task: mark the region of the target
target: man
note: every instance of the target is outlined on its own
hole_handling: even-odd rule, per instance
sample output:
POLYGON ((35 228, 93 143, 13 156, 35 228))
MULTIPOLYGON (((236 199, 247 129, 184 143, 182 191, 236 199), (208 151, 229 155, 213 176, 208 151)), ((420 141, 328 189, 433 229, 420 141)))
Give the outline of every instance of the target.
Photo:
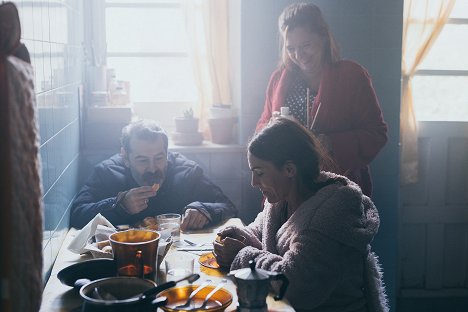
POLYGON ((164 130, 159 127, 156 122, 148 120, 141 120, 128 125, 122 130, 121 145, 121 153, 113 156, 97 165, 92 175, 78 194, 72 206, 71 215, 71 226, 81 228, 100 213, 108 219, 113 225, 127 224, 131 225, 140 221, 147 217, 152 217, 164 213, 179 213, 183 214, 181 230, 194 230, 218 223, 237 214, 237 211, 233 204, 223 193, 220 188, 213 184, 203 173, 202 169, 194 162, 175 152, 168 152, 168 138, 164 130))

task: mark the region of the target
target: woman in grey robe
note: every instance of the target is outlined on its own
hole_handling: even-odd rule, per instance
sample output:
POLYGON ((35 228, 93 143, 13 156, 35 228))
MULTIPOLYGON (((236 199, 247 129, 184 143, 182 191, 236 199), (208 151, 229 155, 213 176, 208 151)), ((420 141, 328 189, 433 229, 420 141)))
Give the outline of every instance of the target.
POLYGON ((283 118, 277 118, 253 138, 248 145, 248 160, 252 175, 252 186, 259 188, 265 197, 264 209, 251 224, 242 228, 230 227, 220 232, 218 241, 214 242, 216 258, 219 264, 233 270, 248 267, 249 260, 255 260, 257 267, 270 271, 284 273, 290 282, 286 297, 297 311, 388 311, 380 268, 375 255, 370 250, 370 244, 379 229, 379 219, 377 209, 369 198, 363 194, 358 185, 343 176, 321 171, 322 149, 313 135, 305 128, 296 122, 283 118))

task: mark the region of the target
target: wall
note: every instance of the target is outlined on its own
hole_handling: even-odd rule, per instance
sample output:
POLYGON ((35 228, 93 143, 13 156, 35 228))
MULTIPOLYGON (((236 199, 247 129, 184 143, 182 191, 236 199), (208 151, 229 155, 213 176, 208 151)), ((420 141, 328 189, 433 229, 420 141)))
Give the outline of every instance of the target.
MULTIPOLYGON (((378 235, 373 244, 373 248, 379 256, 384 268, 384 276, 393 311, 394 310, 397 285, 397 215, 399 204, 399 124, 400 90, 401 46, 403 0, 390 1, 384 0, 313 0, 322 10, 341 48, 343 57, 356 60, 369 70, 383 111, 384 117, 389 126, 389 141, 372 164, 374 187, 373 199, 380 213, 381 225, 378 235)), ((241 124, 241 143, 246 142, 253 130, 262 110, 265 90, 269 76, 278 62, 278 41, 277 18, 284 7, 296 1, 290 0, 273 1, 263 0, 242 1, 241 10, 241 50, 235 57, 241 60, 240 85, 234 92, 234 97, 240 100, 241 124)))
POLYGON ((37 109, 41 141, 40 150, 42 162, 42 181, 44 206, 43 217, 43 254, 44 260, 43 275, 46 280, 69 225, 69 205, 77 190, 78 161, 79 149, 79 115, 80 111, 79 90, 82 80, 81 72, 83 62, 82 43, 82 4, 80 0, 65 0, 63 1, 14 1, 19 10, 22 29, 22 40, 26 45, 30 53, 32 62, 35 72, 35 87, 37 99, 37 109))

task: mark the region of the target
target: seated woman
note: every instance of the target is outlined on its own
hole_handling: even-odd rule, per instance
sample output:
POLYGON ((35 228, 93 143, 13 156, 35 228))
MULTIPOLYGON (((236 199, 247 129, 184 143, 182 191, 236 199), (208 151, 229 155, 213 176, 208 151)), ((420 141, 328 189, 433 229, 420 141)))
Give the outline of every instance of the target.
POLYGON ((229 227, 218 233, 222 240, 214 242, 214 251, 218 263, 233 270, 248 267, 248 261, 254 259, 258 267, 269 271, 282 272, 287 276, 290 282, 286 297, 297 311, 388 311, 379 265, 376 256, 370 250, 370 243, 378 231, 379 217, 376 208, 370 199, 363 194, 359 186, 345 177, 320 170, 320 164, 323 158, 319 143, 307 129, 295 121, 283 118, 274 120, 252 138, 248 146, 248 160, 252 175, 252 186, 259 188, 266 199, 263 210, 250 225, 242 228, 229 227))

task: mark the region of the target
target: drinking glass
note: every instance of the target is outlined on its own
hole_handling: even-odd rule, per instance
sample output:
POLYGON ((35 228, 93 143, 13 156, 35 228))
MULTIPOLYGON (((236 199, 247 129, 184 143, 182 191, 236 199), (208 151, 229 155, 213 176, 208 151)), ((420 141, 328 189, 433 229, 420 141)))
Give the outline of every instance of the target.
POLYGON ((113 256, 117 265, 117 274, 123 276, 132 276, 154 280, 156 275, 157 250, 160 236, 157 232, 148 230, 132 229, 111 234, 109 238, 113 251, 113 256))
POLYGON ((193 273, 194 269, 194 258, 190 254, 182 252, 174 252, 166 256, 165 260, 166 272, 166 281, 178 280, 193 273))
POLYGON ((180 233, 181 215, 179 214, 167 213, 169 214, 165 214, 157 215, 156 218, 157 223, 159 232, 160 231, 169 231, 171 235, 172 239, 173 242, 176 243, 180 241, 180 233))

